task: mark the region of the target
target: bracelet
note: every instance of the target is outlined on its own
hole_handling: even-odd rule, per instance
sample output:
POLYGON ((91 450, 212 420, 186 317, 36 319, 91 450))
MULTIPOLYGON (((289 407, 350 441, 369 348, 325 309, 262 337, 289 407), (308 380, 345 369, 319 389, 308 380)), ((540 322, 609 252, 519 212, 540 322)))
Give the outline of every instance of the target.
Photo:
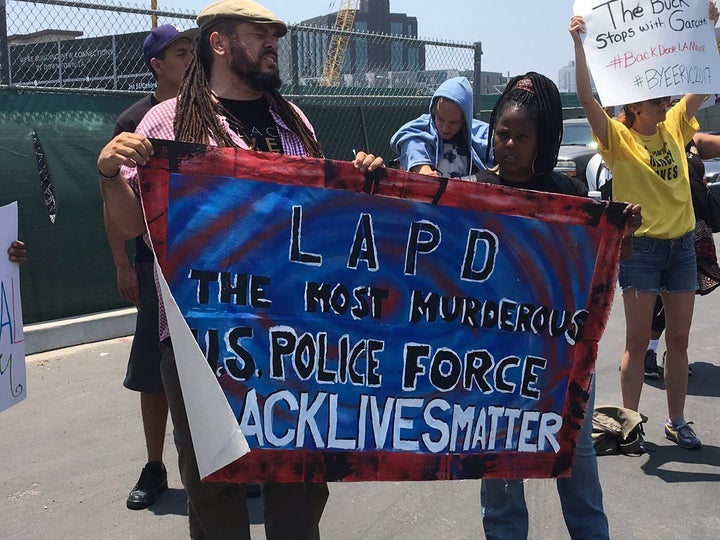
POLYGON ((102 173, 98 167, 98 175, 101 180, 110 181, 117 179, 120 174, 120 170, 112 176, 107 176, 102 173))

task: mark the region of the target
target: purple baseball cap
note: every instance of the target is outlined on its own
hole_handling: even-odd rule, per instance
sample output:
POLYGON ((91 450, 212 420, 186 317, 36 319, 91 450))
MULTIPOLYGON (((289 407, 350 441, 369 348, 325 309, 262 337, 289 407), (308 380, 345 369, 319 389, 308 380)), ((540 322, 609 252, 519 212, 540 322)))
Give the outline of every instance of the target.
POLYGON ((192 28, 182 32, 178 31, 176 27, 170 24, 165 24, 157 27, 152 30, 146 38, 143 45, 143 56, 147 66, 151 67, 150 63, 151 59, 159 56, 167 47, 178 39, 185 38, 190 40, 194 45, 194 40, 200 30, 197 28, 192 28))

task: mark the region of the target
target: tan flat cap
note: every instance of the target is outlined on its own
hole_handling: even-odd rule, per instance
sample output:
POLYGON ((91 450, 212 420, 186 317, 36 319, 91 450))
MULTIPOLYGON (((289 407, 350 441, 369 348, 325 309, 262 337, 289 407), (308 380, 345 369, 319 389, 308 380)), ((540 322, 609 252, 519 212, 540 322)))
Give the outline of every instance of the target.
POLYGON ((251 0, 219 0, 205 7, 198 16, 197 23, 201 30, 209 26, 222 19, 233 18, 241 19, 251 22, 265 24, 275 24, 278 28, 278 35, 281 37, 287 34, 287 24, 266 8, 251 0))

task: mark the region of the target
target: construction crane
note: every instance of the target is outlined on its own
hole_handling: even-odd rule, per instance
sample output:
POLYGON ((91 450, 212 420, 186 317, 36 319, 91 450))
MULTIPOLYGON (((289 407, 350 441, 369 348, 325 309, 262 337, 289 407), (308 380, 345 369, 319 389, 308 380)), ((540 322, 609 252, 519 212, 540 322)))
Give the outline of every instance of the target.
POLYGON ((337 13, 335 24, 333 28, 334 32, 331 35, 320 81, 320 86, 337 86, 340 82, 345 56, 349 43, 349 36, 345 35, 344 32, 352 31, 360 0, 343 0, 343 1, 337 13))

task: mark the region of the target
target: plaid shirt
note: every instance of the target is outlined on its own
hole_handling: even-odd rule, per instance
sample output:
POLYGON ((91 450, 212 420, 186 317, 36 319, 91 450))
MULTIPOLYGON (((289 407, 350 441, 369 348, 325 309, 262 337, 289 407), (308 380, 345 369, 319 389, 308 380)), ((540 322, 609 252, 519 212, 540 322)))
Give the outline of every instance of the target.
MULTIPOLYGON (((176 108, 176 99, 174 98, 163 102, 152 108, 145 116, 135 131, 149 138, 169 140, 176 140, 173 127, 176 108)), ((276 111, 270 105, 270 113, 277 127, 285 154, 300 156, 306 156, 305 148, 299 136, 287 126, 276 111)), ((159 299, 159 337, 161 341, 169 337, 166 313, 161 297, 158 277, 156 274, 155 281, 159 299)), ((140 199, 139 178, 137 169, 123 166, 121 172, 123 179, 128 182, 140 199)), ((249 148, 245 141, 230 128, 226 118, 220 117, 223 126, 237 146, 245 149, 249 148)), ((291 105, 299 115, 303 121, 314 134, 312 126, 300 109, 291 103, 291 105)), ((217 142, 211 139, 208 145, 217 146, 217 142)), ((149 240, 146 233, 145 239, 149 246, 149 240)))

